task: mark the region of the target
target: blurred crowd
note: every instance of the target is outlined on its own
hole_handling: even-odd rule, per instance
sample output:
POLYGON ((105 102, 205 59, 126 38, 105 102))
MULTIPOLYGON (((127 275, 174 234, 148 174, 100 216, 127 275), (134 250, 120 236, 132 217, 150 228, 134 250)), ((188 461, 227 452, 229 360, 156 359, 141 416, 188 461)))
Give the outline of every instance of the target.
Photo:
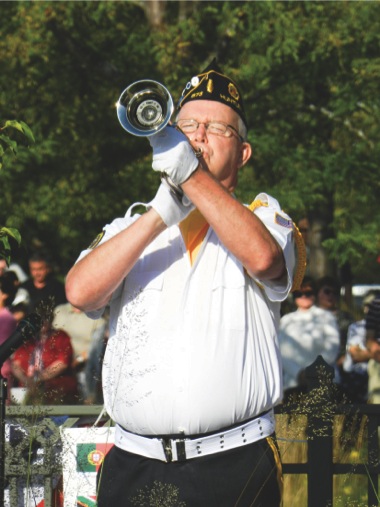
MULTIPOLYGON (((51 260, 44 252, 38 251, 29 257, 27 274, 18 264, 6 265, 6 261, 0 258, 0 345, 10 337, 19 323, 31 313, 37 311, 43 318, 43 325, 36 336, 22 345, 1 366, 1 374, 7 381, 8 403, 47 404, 102 404, 101 373, 102 361, 108 336, 108 315, 94 321, 67 302, 63 283, 55 276, 51 260)), ((348 400, 355 403, 380 403, 380 293, 370 290, 362 300, 362 309, 353 311, 342 304, 338 281, 328 275, 315 280, 307 273, 299 290, 294 291, 283 305, 278 338, 283 364, 284 402, 295 394, 305 393, 307 389, 305 371, 320 354, 334 370, 336 384, 348 400)), ((307 224, 303 221, 298 224, 307 244, 307 224)))
POLYGON ((283 376, 285 400, 289 399, 295 394, 305 393, 307 389, 305 369, 313 363, 319 355, 334 369, 334 380, 338 387, 343 399, 356 403, 377 402, 373 400, 374 386, 380 391, 380 360, 380 344, 379 323, 375 323, 380 307, 380 293, 371 290, 363 297, 359 320, 357 313, 345 311, 340 303, 340 287, 333 278, 326 276, 315 281, 306 275, 299 290, 293 292, 291 297, 295 308, 282 316, 280 321, 279 342, 283 365, 283 376), (378 357, 376 357, 375 350, 376 344, 379 348, 378 357), (373 334, 371 339, 371 329, 373 334))
POLYGON ((29 256, 27 273, 17 264, 6 265, 6 261, 0 258, 0 345, 6 341, 15 331, 19 323, 35 311, 42 317, 42 326, 35 336, 25 341, 1 366, 1 375, 6 381, 7 387, 8 403, 43 404, 99 404, 103 403, 101 385, 101 365, 108 334, 108 316, 94 321, 67 302, 64 285, 55 275, 51 260, 45 252, 38 251, 29 256))
MULTIPOLYGON (((305 370, 320 356, 333 368, 335 382, 340 399, 355 403, 380 403, 380 291, 369 290, 361 300, 361 308, 346 304, 341 297, 341 287, 337 279, 328 275, 315 280, 308 269, 299 290, 293 291, 289 299, 283 304, 278 337, 283 366, 284 401, 294 400, 295 396, 307 392, 307 386, 305 370)), ((305 242, 307 254, 309 251, 309 222, 303 218, 298 225, 305 242)))

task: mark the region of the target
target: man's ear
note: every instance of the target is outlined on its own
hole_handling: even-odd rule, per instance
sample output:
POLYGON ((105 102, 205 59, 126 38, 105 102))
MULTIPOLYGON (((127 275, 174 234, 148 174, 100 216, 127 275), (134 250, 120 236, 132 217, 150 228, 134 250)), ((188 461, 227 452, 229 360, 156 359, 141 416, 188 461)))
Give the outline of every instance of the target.
POLYGON ((243 167, 248 161, 251 157, 252 153, 252 149, 251 145, 247 142, 243 142, 240 149, 240 153, 239 168, 243 167))

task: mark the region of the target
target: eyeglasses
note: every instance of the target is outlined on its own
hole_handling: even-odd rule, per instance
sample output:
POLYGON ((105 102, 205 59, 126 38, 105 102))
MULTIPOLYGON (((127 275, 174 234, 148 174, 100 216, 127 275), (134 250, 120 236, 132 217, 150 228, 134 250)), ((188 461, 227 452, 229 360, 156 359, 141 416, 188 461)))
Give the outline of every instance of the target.
POLYGON ((222 122, 199 122, 193 119, 181 119, 173 125, 177 127, 185 134, 189 134, 193 133, 198 129, 200 125, 204 125, 206 130, 207 134, 210 134, 224 137, 229 138, 236 135, 242 143, 245 140, 233 126, 222 122))
POLYGON ((299 298, 304 296, 308 298, 309 298, 315 295, 314 294, 313 291, 295 291, 293 292, 294 298, 299 298))
POLYGON ((325 288, 322 289, 322 291, 325 295, 329 296, 330 295, 338 296, 337 291, 336 291, 333 289, 325 287, 325 288))

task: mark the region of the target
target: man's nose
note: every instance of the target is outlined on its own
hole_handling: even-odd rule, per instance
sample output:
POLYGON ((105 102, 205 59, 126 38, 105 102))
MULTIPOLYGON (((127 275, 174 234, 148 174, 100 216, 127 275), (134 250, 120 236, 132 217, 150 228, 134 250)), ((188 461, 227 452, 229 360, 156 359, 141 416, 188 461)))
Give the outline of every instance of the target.
POLYGON ((198 141, 205 141, 203 140, 207 139, 207 131, 206 126, 204 123, 200 123, 199 122, 198 127, 195 132, 193 138, 193 140, 198 141))

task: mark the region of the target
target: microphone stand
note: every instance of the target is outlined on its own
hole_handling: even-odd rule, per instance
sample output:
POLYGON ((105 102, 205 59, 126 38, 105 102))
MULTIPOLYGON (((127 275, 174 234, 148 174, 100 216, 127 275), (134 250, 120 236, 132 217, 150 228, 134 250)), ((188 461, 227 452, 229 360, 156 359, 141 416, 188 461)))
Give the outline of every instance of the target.
POLYGON ((0 507, 4 507, 5 481, 5 426, 6 406, 8 391, 7 380, 1 376, 1 369, 6 360, 13 354, 13 352, 25 342, 35 336, 37 332, 41 329, 42 323, 41 317, 36 313, 32 313, 20 322, 15 331, 7 340, 0 345, 0 507))
POLYGON ((4 507, 5 481, 5 413, 7 397, 7 380, 1 374, 2 363, 0 363, 0 507, 4 507))

